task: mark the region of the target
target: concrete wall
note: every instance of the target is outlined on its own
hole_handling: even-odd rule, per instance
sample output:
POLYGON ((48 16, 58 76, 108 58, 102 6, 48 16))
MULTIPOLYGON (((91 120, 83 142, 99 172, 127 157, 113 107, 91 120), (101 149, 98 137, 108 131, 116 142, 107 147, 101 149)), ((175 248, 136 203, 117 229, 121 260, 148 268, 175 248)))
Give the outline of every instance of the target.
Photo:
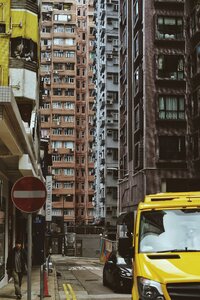
POLYGON ((77 234, 76 237, 76 242, 77 256, 87 257, 98 258, 100 257, 100 236, 98 233, 97 235, 93 234, 88 234, 80 235, 82 234, 77 234), (78 248, 77 247, 82 244, 80 251, 80 253, 78 248), (80 244, 79 242, 80 240, 80 244))

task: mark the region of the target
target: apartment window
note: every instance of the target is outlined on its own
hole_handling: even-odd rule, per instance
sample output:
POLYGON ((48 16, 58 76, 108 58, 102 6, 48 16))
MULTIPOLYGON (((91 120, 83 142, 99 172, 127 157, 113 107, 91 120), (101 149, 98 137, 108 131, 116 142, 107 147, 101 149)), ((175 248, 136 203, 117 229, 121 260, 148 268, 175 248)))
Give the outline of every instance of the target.
POLYGON ((66 162, 73 162, 74 160, 74 156, 65 154, 63 157, 63 161, 66 162))
POLYGON ((74 133, 74 129, 72 128, 65 128, 64 131, 64 135, 68 135, 67 136, 75 134, 74 133))
POLYGON ((55 24, 54 28, 54 32, 58 33, 59 32, 64 32, 64 26, 62 25, 57 26, 59 25, 56 26, 55 24))
POLYGON ((65 40, 61 38, 54 38, 53 43, 55 45, 64 45, 64 42, 65 40))
POLYGON ((138 57, 139 53, 139 36, 137 35, 134 40, 134 59, 136 59, 138 57))
POLYGON ((53 95, 60 96, 62 95, 62 90, 60 88, 56 88, 54 89, 53 90, 53 95))
POLYGON ((140 123, 139 124, 140 119, 139 106, 137 106, 134 111, 134 124, 135 126, 134 127, 135 131, 139 129, 140 125, 139 127, 140 123))
POLYGON ((195 117, 199 116, 200 112, 200 102, 199 104, 200 98, 200 89, 196 90, 193 94, 192 99, 193 104, 192 108, 193 106, 193 116, 195 117))
POLYGON ((175 55, 169 55, 160 54, 157 58, 157 63, 158 73, 157 71, 158 78, 163 79, 179 80, 184 78, 184 61, 183 56, 175 55))
POLYGON ((41 72, 49 72, 50 70, 50 65, 45 65, 41 64, 40 68, 41 72))
POLYGON ((118 149, 112 149, 113 159, 114 160, 118 160, 118 149))
POLYGON ((52 168, 52 174, 55 175, 60 175, 61 173, 61 169, 57 168, 52 168))
MULTIPOLYGON (((74 216, 74 210, 72 209, 65 209, 64 211, 64 215, 70 216, 74 216)), ((65 185, 64 183, 64 188, 67 188, 65 185)))
POLYGON ((54 9, 57 10, 63 10, 63 3, 54 3, 54 9))
POLYGON ((118 84, 118 75, 117 74, 113 74, 113 82, 114 84, 118 84))
POLYGON ((196 132, 193 137, 193 153, 194 159, 200 158, 199 157, 199 136, 198 132, 196 132))
POLYGON ((75 64, 73 63, 69 63, 65 64, 66 71, 67 70, 74 70, 74 68, 75 64))
POLYGON ((62 160, 62 156, 58 154, 54 154, 53 156, 52 154, 52 161, 57 162, 61 162, 62 160))
POLYGON ((54 67, 53 65, 54 70, 62 70, 63 68, 63 64, 59 63, 54 63, 54 67))
POLYGON ((53 141, 52 144, 51 144, 53 149, 62 148, 62 142, 58 141, 53 141))
POLYGON ((42 27, 42 32, 45 33, 50 33, 51 31, 51 27, 42 27))
POLYGON ((50 115, 49 117, 49 115, 41 115, 41 122, 49 122, 50 115))
POLYGON ((53 182, 53 188, 56 189, 61 189, 62 187, 62 183, 60 182, 53 182))
POLYGON ((134 162, 135 168, 138 168, 140 165, 140 145, 138 142, 136 145, 135 143, 134 152, 134 162))
POLYGON ((184 120, 185 118, 185 104, 184 97, 182 96, 159 96, 158 102, 159 108, 159 119, 168 120, 184 120))
POLYGON ((192 68, 192 76, 197 75, 195 74, 200 73, 200 44, 198 44, 195 49, 195 50, 192 55, 191 57, 192 59, 192 64, 191 62, 192 68))
POLYGON ((63 57, 64 55, 63 51, 59 50, 55 50, 53 53, 54 57, 63 57))
POLYGON ((118 9, 118 4, 114 4, 113 7, 113 11, 116 11, 117 13, 118 9))
POLYGON ((62 81, 61 77, 57 75, 54 75, 53 80, 53 81, 57 83, 61 83, 62 81))
POLYGON ((65 39, 65 45, 66 45, 70 46, 75 45, 75 39, 74 39, 68 38, 70 39, 65 39))
POLYGON ((58 15, 60 14, 55 14, 54 16, 54 20, 57 21, 71 21, 72 17, 71 15, 64 15, 62 14, 58 15))
POLYGON ((74 116, 72 115, 65 115, 64 117, 64 121, 67 122, 74 122, 74 116))
POLYGON ((44 138, 48 138, 49 136, 49 130, 47 129, 41 129, 41 137, 44 138))
POLYGON ((67 169, 63 169, 63 171, 64 175, 69 176, 75 175, 74 174, 74 169, 72 168, 65 168, 67 169))
POLYGON ((74 89, 68 89, 66 90, 65 91, 65 96, 74 96, 74 89))
POLYGON ((182 160, 186 158, 185 138, 185 137, 186 136, 160 136, 159 139, 159 159, 163 159, 165 160, 169 159, 174 160, 182 160))
POLYGON ((139 91, 139 68, 137 68, 134 74, 134 94, 136 95, 139 91))
MULTIPOLYGON (((64 181, 64 187, 65 189, 69 189, 73 188, 74 184, 74 183, 70 181, 66 181, 65 183, 64 181)), ((67 200, 67 199, 66 198, 66 200, 67 200)))
POLYGON ((50 107, 50 103, 46 103, 44 102, 41 108, 44 109, 49 109, 50 107))
POLYGON ((194 10, 191 16, 191 34, 194 35, 198 30, 199 18, 197 16, 197 12, 198 11, 194 10))
POLYGON ((60 128, 56 128, 52 129, 53 136, 54 135, 61 135, 62 133, 62 129, 60 128))
POLYGON ((64 143, 63 141, 63 146, 64 148, 73 150, 74 148, 74 142, 70 141, 65 141, 64 143))
POLYGON ((65 102, 64 104, 64 108, 67 109, 74 109, 75 105, 74 102, 65 102))
POLYGON ((136 23, 138 19, 139 13, 139 5, 138 0, 135 0, 135 2, 133 6, 133 17, 134 23, 136 23))
POLYGON ((73 26, 66 26, 65 29, 66 32, 69 33, 74 33, 75 29, 75 27, 73 26))
POLYGON ((118 130, 113 130, 112 132, 113 136, 113 140, 116 141, 118 141, 118 130))
POLYGON ((158 16, 157 18, 157 22, 156 27, 157 25, 156 32, 156 37, 159 39, 182 39, 183 37, 183 18, 177 17, 170 17, 158 16))
POLYGON ((67 83, 74 83, 74 77, 70 76, 67 76, 64 78, 64 82, 67 83))
POLYGON ((73 51, 66 51, 66 56, 67 58, 71 58, 75 57, 75 52, 73 51))
POLYGON ((55 109, 62 109, 62 103, 60 102, 53 102, 52 104, 52 108, 55 109))
POLYGON ((53 114, 52 117, 52 121, 55 122, 60 122, 61 120, 61 116, 58 114, 53 114))

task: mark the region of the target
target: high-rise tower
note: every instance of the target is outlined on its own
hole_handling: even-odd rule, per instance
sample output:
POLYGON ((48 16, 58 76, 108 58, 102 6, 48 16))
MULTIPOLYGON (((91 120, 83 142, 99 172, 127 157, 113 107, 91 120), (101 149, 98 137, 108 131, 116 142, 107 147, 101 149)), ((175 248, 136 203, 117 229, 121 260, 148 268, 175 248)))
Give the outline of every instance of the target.
POLYGON ((58 232, 64 230, 64 226, 73 226, 81 224, 91 224, 93 221, 93 182, 94 178, 93 171, 94 164, 92 154, 93 133, 92 126, 94 113, 92 110, 94 100, 93 93, 94 86, 93 81, 93 53, 94 49, 93 22, 93 1, 78 1, 74 0, 52 1, 43 0, 42 5, 41 53, 41 77, 43 86, 41 111, 41 127, 42 137, 49 140, 49 152, 52 156, 52 167, 50 171, 53 176, 53 218, 60 217, 61 223, 54 229, 58 232))
POLYGON ((121 36, 121 66, 122 73, 120 87, 121 104, 120 109, 121 120, 120 125, 120 183, 119 188, 121 211, 133 210, 146 194, 159 192, 200 190, 199 180, 200 176, 199 169, 199 85, 198 81, 199 71, 199 1, 175 0, 158 0, 144 1, 140 0, 126 1, 120 0, 121 22, 120 28, 121 36), (129 83, 128 95, 125 91, 125 77, 129 83), (122 39, 125 32, 128 39, 122 39), (123 174, 122 170, 127 170, 127 175, 123 174))
POLYGON ((96 118, 95 124, 96 128, 96 136, 95 152, 96 150, 95 171, 96 176, 95 185, 95 196, 94 198, 96 206, 96 220, 105 224, 108 234, 114 234, 117 214, 117 204, 118 195, 117 191, 118 179, 118 154, 119 147, 118 140, 119 136, 118 131, 119 127, 119 78, 120 74, 119 69, 119 51, 120 47, 119 34, 119 0, 95 0, 95 7, 96 41, 96 58, 95 62, 96 90, 96 102, 95 104, 96 118))

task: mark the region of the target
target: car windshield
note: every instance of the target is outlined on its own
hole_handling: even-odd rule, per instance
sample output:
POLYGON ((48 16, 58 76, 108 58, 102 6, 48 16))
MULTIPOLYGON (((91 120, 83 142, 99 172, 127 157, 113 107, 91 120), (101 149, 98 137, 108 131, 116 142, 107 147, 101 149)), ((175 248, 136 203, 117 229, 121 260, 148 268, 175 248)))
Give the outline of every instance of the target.
POLYGON ((175 252, 200 251, 200 209, 178 209, 174 210, 158 210, 142 212, 141 215, 140 227, 139 244, 139 252, 175 252))

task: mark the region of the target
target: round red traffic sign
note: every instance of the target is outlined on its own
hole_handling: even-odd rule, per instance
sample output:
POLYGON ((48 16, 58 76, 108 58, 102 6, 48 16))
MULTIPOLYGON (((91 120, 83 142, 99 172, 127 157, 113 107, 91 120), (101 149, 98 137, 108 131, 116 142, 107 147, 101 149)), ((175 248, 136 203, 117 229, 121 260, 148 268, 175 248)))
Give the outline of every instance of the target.
POLYGON ((32 213, 38 211, 45 204, 47 192, 46 193, 46 188, 44 184, 41 180, 36 177, 26 176, 27 177, 23 177, 16 181, 12 188, 11 195, 12 200, 15 206, 20 210, 27 213, 32 213))

